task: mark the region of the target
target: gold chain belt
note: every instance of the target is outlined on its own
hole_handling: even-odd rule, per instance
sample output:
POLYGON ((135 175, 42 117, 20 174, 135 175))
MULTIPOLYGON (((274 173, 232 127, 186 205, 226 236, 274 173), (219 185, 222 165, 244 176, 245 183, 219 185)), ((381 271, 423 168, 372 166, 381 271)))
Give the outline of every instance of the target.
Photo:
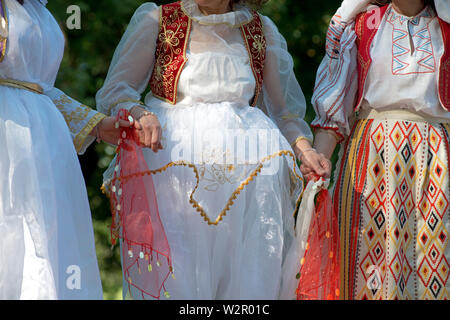
POLYGON ((43 89, 39 84, 21 81, 19 81, 8 79, 0 79, 0 86, 6 86, 21 89, 27 90, 35 93, 42 94, 44 93, 43 89))

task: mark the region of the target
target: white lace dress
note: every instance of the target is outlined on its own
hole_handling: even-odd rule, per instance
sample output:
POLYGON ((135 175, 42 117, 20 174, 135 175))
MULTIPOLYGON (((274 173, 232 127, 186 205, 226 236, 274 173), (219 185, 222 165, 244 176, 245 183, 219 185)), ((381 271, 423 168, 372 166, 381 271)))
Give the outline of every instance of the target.
MULTIPOLYGON (((255 80, 239 26, 250 21, 253 13, 245 7, 237 5, 231 13, 203 16, 193 0, 184 0, 181 7, 192 20, 192 28, 187 50, 188 61, 181 74, 178 85, 178 102, 173 106, 154 97, 151 92, 145 96, 145 107, 157 115, 163 129, 162 143, 165 149, 156 154, 149 150, 144 153, 151 170, 161 168, 172 162, 181 160, 194 164, 199 174, 199 182, 190 168, 173 167, 153 176, 161 218, 171 247, 176 280, 169 279, 165 286, 173 299, 278 299, 281 282, 282 267, 287 248, 292 241, 294 226, 293 215, 302 186, 290 146, 299 139, 312 139, 311 131, 303 118, 306 106, 305 99, 293 71, 293 61, 287 50, 286 42, 270 19, 262 16, 267 46, 263 91, 256 108, 249 105, 255 92, 255 80), (216 225, 208 225, 188 200, 195 189, 193 197, 213 223, 222 214, 223 220, 216 225), (260 173, 256 170, 259 164, 263 165, 260 173)), ((129 109, 137 104, 131 100, 139 100, 147 86, 153 69, 156 43, 159 27, 159 9, 154 3, 146 3, 137 10, 115 53, 104 87, 97 94, 98 109, 113 116, 122 108, 129 109)), ((106 185, 115 166, 114 161, 105 175, 106 185)), ((124 295, 129 286, 124 280, 124 295)), ((132 291, 133 298, 143 298, 132 291)))
POLYGON ((81 154, 91 141, 87 135, 103 116, 69 98, 53 86, 64 51, 64 38, 58 25, 43 3, 37 0, 25 0, 23 7, 15 0, 5 0, 5 4, 9 25, 8 44, 4 60, 0 64, 0 78, 37 83, 44 89, 44 95, 0 85, 0 233, 2 237, 0 244, 0 299, 102 299, 102 290, 96 256, 90 210, 85 185, 74 145, 81 154))

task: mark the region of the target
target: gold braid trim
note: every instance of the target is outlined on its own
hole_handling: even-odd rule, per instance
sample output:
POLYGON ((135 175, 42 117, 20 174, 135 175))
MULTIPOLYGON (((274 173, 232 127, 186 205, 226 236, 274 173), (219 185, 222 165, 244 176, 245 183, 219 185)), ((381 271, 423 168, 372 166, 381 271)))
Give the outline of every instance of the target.
MULTIPOLYGON (((210 225, 218 225, 228 213, 238 196, 244 189, 261 171, 264 165, 264 162, 271 160, 278 156, 290 156, 293 161, 293 170, 294 174, 302 183, 302 191, 296 202, 295 210, 293 214, 295 216, 302 198, 304 190, 304 179, 296 172, 296 159, 293 153, 288 150, 281 150, 262 159, 259 165, 252 172, 247 179, 243 181, 237 189, 231 195, 225 207, 214 222, 213 222, 205 211, 194 198, 194 195, 198 188, 200 181, 198 169, 194 164, 184 161, 171 162, 163 167, 155 170, 151 170, 113 179, 110 184, 114 184, 117 180, 121 181, 130 179, 134 177, 146 175, 152 175, 163 172, 172 167, 179 166, 184 166, 192 169, 196 177, 196 185, 189 197, 189 202, 196 211, 200 213, 201 217, 210 225)), ((106 187, 102 186, 102 191, 104 191, 106 187)))
POLYGON ((0 86, 4 86, 21 89, 26 90, 39 94, 43 94, 44 92, 42 88, 39 84, 28 82, 20 81, 9 79, 0 79, 0 86))
POLYGON ((179 1, 171 4, 161 5, 159 12, 159 31, 155 53, 156 57, 154 66, 150 80, 150 85, 151 93, 157 98, 173 105, 177 104, 177 97, 178 85, 181 74, 188 60, 186 53, 192 26, 192 20, 181 10, 179 1))
POLYGON ((74 145, 76 149, 77 153, 80 152, 86 140, 89 135, 99 122, 101 122, 107 116, 101 113, 96 113, 80 131, 76 136, 73 141, 74 145))
POLYGON ((102 184, 101 188, 100 189, 103 195, 104 194, 106 195, 109 196, 106 189, 105 184, 102 184))
POLYGON ((264 70, 266 55, 267 45, 265 36, 264 36, 262 20, 259 14, 255 10, 253 13, 253 19, 248 23, 240 27, 245 46, 247 50, 252 71, 256 81, 255 94, 251 106, 255 107, 258 102, 258 99, 262 91, 264 70))

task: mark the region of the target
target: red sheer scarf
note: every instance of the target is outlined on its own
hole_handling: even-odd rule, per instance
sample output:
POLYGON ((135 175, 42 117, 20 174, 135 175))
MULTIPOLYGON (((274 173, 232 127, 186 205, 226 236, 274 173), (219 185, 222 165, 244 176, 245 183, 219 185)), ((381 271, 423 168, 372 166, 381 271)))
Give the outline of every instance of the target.
POLYGON ((329 193, 327 189, 323 189, 319 191, 316 200, 316 206, 310 226, 307 244, 304 256, 301 261, 301 266, 299 274, 297 276, 299 280, 297 291, 297 300, 339 300, 340 276, 340 266, 339 261, 340 257, 339 244, 339 224, 337 216, 333 211, 332 201, 329 193))
MULTIPOLYGON (((121 239, 122 261, 122 267, 125 279, 128 283, 130 293, 134 298, 137 293, 144 299, 150 297, 159 299, 162 291, 166 299, 170 297, 164 284, 173 270, 170 249, 164 228, 160 218, 153 180, 141 148, 134 128, 121 128, 121 137, 117 151, 117 160, 113 179, 111 184, 110 197, 113 216, 111 231, 112 244, 116 243, 117 239, 121 239)), ((128 120, 129 114, 127 110, 120 110, 118 117, 123 120, 128 120)))

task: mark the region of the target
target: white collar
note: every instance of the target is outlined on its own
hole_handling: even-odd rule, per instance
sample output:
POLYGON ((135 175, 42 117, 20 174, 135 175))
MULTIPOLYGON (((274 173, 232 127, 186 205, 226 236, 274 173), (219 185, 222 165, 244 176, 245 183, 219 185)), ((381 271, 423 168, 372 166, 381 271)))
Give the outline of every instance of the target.
POLYGON ((200 24, 207 25, 212 25, 225 24, 229 25, 233 27, 239 27, 250 22, 253 18, 252 11, 247 7, 243 5, 237 4, 233 6, 233 11, 227 13, 221 14, 216 14, 206 15, 202 14, 197 4, 194 0, 181 0, 181 7, 184 13, 190 18, 200 24))
POLYGON ((435 17, 435 13, 433 9, 428 5, 416 15, 413 17, 408 17, 396 11, 394 7, 390 4, 387 15, 388 15, 388 20, 392 22, 398 20, 401 25, 407 21, 411 22, 414 25, 418 25, 421 19, 423 18, 427 18, 431 19, 435 17))

